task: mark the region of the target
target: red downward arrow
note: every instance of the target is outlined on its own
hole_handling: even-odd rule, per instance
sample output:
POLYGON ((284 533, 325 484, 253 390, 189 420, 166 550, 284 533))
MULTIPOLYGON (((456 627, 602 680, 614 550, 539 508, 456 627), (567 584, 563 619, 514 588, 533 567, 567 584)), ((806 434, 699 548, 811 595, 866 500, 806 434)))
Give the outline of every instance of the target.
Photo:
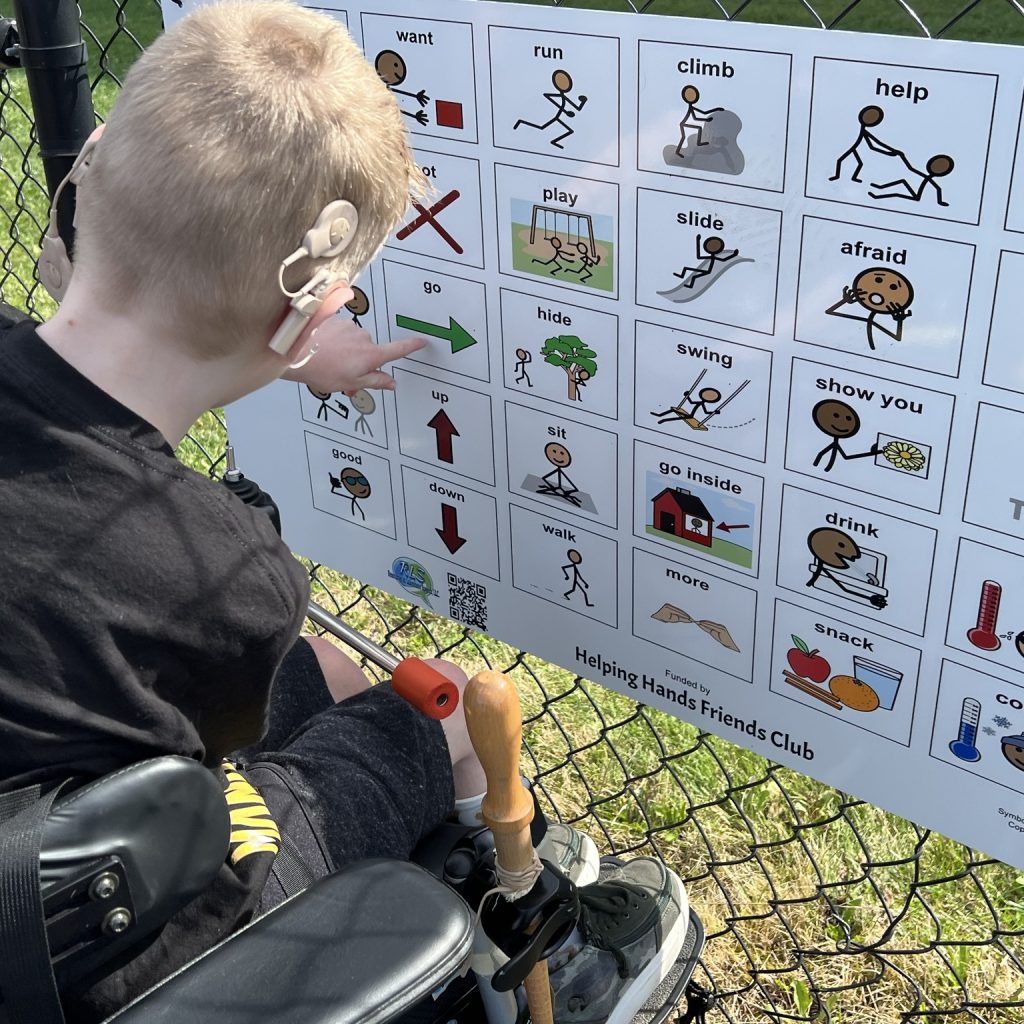
POLYGON ((727 533, 733 530, 749 528, 749 524, 731 524, 717 523, 717 528, 727 533))
POLYGON ((453 455, 452 438, 460 434, 442 407, 428 422, 428 427, 436 431, 437 458, 440 461, 452 464, 454 460, 453 455))
POLYGON ((467 540, 463 538, 458 535, 457 509, 453 506, 446 504, 441 504, 443 528, 435 530, 451 554, 456 553, 467 540))

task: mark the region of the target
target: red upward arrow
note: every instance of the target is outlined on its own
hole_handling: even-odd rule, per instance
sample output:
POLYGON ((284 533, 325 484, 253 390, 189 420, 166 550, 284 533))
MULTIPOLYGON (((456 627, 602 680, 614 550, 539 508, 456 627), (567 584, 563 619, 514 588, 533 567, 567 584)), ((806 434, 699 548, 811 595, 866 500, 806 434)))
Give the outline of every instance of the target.
POLYGON ((733 530, 749 528, 749 524, 731 524, 717 523, 717 528, 727 533, 733 530))
POLYGON ((454 460, 453 455, 452 438, 460 434, 442 407, 428 422, 428 427, 436 431, 437 458, 441 461, 452 464, 454 460))
POLYGON ((453 506, 446 504, 441 504, 443 528, 435 530, 451 554, 456 553, 467 540, 463 538, 458 535, 457 509, 453 506))

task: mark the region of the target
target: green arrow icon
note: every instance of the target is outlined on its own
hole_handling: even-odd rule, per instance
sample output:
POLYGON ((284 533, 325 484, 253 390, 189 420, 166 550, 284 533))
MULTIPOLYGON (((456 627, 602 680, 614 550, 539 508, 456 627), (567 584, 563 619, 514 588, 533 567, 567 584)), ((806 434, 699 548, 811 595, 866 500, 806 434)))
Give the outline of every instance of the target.
POLYGON ((400 315, 396 315, 396 323, 398 327, 429 336, 439 338, 450 342, 451 352, 455 354, 476 344, 477 340, 451 316, 447 327, 400 315))

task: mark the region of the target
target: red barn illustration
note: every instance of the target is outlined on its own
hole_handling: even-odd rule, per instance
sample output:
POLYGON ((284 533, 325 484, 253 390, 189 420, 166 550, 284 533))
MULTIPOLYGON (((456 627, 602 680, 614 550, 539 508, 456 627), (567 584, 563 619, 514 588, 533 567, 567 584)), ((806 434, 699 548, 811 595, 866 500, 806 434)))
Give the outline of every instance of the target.
POLYGON ((652 499, 653 513, 652 524, 657 530, 710 547, 713 541, 712 532, 714 521, 713 517, 699 497, 682 488, 677 487, 664 489, 652 499))

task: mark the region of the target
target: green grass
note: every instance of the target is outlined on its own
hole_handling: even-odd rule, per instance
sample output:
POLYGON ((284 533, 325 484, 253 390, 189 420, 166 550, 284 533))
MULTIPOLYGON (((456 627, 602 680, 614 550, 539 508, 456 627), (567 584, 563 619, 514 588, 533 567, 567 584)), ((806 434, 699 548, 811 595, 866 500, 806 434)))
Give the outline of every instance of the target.
POLYGON ((544 261, 552 257, 555 251, 538 236, 536 244, 531 246, 529 241, 530 226, 512 222, 511 227, 511 240, 513 267, 518 271, 535 275, 544 279, 570 282, 582 286, 610 292, 614 290, 615 281, 614 264, 614 244, 603 239, 596 242, 597 254, 600 262, 588 268, 591 274, 589 278, 582 274, 580 265, 576 260, 572 247, 576 240, 575 235, 571 239, 558 234, 574 261, 562 266, 561 277, 556 278, 552 273, 552 269, 533 261, 535 259, 544 261))
MULTIPOLYGON (((964 997, 957 978, 976 1001, 1024 1000, 1022 979, 991 939, 999 931, 1018 958, 1023 951, 1024 909, 1024 876, 938 835, 929 836, 907 821, 855 800, 674 718, 636 705, 630 700, 484 636, 464 633, 457 625, 331 571, 318 568, 313 596, 365 633, 410 655, 431 656, 439 651, 471 673, 487 663, 507 671, 518 684, 526 722, 524 770, 537 778, 553 812, 593 835, 605 852, 660 853, 687 878, 689 894, 713 937, 703 960, 720 990, 749 989, 726 1003, 735 1022, 764 1022, 768 997, 780 1012, 797 1013, 812 990, 840 989, 828 997, 831 1019, 842 1024, 891 1024, 920 1007, 915 985, 925 992, 923 1024, 969 1020, 951 1013, 964 997), (887 954, 884 966, 875 954, 855 949, 876 944, 887 954), (794 964, 793 946, 818 951, 794 964), (751 963, 759 969, 763 989, 752 988, 751 963)), ((979 1019, 990 1024, 1019 1024, 1019 1011, 983 1010, 979 1019)))
MULTIPOLYGON (((1024 959, 1024 876, 942 837, 925 835, 909 822, 853 800, 794 771, 773 766, 761 757, 626 699, 485 636, 466 633, 454 624, 330 570, 317 569, 314 596, 363 632, 408 654, 431 656, 440 651, 471 673, 487 662, 509 671, 518 684, 526 719, 524 769, 537 777, 550 811, 593 834, 604 851, 659 852, 688 878, 688 892, 713 937, 703 959, 719 990, 743 990, 726 1001, 731 1019, 740 1023, 811 1017, 813 990, 828 991, 824 1004, 834 1024, 890 1024, 917 1010, 920 1024, 1019 1024, 1020 1010, 956 1012, 966 994, 980 1004, 1024 999, 1021 973, 1008 961, 1009 953, 1024 959), (878 943, 886 959, 854 949, 878 943), (817 951, 794 961, 793 947, 817 951)), ((18 191, 25 165, 42 181, 36 154, 27 158, 30 124, 16 105, 29 106, 22 74, 11 73, 0 84, 0 233, 17 241, 0 272, 0 285, 6 300, 48 316, 53 304, 38 291, 27 293, 48 201, 35 185, 18 191)), ((1005 0, 983 0, 953 34, 1003 41, 1024 41, 1024 21, 1005 0)), ((96 108, 105 114, 116 94, 116 83, 138 51, 123 31, 104 55, 90 46, 96 108)), ((224 433, 214 414, 206 415, 179 448, 180 458, 204 474, 223 449, 224 433)), ((908 33, 915 28, 896 3, 864 0, 842 25, 908 33)), ((811 24, 813 20, 796 0, 753 0, 741 19, 811 24)), ((144 45, 159 31, 159 15, 151 0, 121 0, 127 24, 144 45)), ((82 0, 83 17, 103 41, 114 35, 118 5, 108 0, 82 0)), ((713 2, 653 0, 649 12, 717 17, 713 2)), ((958 3, 931 0, 918 6, 932 30, 952 18, 958 3)), ((626 3, 566 0, 561 6, 625 10, 626 3)), ((820 6, 833 18, 842 6, 831 0, 820 6)), ((0 14, 10 13, 9 0, 0 0, 0 14)))
MULTIPOLYGON (((31 138, 30 102, 23 72, 14 71, 0 77, 0 238, 14 240, 12 249, 0 241, 0 298, 45 319, 56 307, 36 281, 34 267, 49 208, 41 165, 31 138)), ((102 119, 115 101, 119 81, 141 51, 162 30, 161 14, 153 0, 80 0, 83 21, 96 37, 86 35, 94 109, 102 119)), ((0 0, 0 16, 13 16, 10 0, 0 0)))

